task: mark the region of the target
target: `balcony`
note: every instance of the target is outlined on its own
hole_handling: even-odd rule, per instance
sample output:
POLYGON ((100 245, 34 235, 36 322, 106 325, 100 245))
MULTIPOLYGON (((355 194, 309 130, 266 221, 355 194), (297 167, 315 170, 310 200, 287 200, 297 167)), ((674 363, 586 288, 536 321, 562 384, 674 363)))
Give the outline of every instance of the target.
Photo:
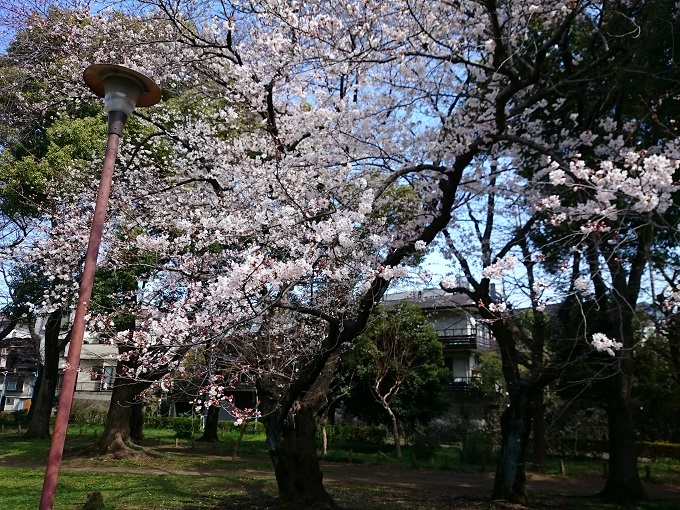
POLYGON ((97 380, 91 381, 77 382, 75 392, 110 392, 113 388, 113 384, 104 381, 97 380))
POLYGON ((478 396, 483 394, 477 387, 475 387, 472 383, 475 377, 454 377, 452 381, 447 385, 447 390, 457 396, 478 396))
POLYGON ((488 350, 492 348, 492 344, 488 329, 468 326, 468 327, 440 329, 436 330, 438 336, 445 350, 449 349, 460 350, 466 349, 469 350, 488 350))

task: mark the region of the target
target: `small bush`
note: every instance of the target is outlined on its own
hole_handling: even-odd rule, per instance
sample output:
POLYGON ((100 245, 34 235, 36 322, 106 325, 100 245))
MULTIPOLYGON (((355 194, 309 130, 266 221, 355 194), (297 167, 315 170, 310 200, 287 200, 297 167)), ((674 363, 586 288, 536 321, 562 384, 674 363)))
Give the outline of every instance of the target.
POLYGON ((461 462, 469 464, 478 464, 485 465, 493 459, 495 443, 492 435, 482 430, 470 430, 463 440, 460 457, 461 462))
POLYGON ((165 416, 153 415, 145 415, 144 419, 145 427, 149 428, 158 429, 172 429, 171 422, 174 419, 165 416))
MULTIPOLYGON (((235 425, 235 422, 229 421, 220 421, 218 424, 218 431, 227 434, 236 433, 240 433, 241 428, 243 424, 239 425, 235 425)), ((247 421, 245 425, 246 429, 245 428, 244 434, 248 435, 252 435, 259 434, 264 432, 264 427, 262 423, 258 421, 247 421)))
POLYGON ((184 417, 177 417, 172 419, 171 420, 171 426, 174 431, 177 438, 183 439, 187 439, 192 438, 194 432, 200 428, 200 421, 198 418, 184 417))
POLYGON ((344 425, 335 427, 334 435, 340 438, 340 440, 348 442, 365 443, 377 445, 383 445, 387 436, 387 431, 384 427, 368 426, 354 426, 344 425))
POLYGON ((575 438, 560 438, 551 442, 555 445, 551 449, 555 451, 558 455, 569 455, 577 457, 581 456, 588 457, 601 457, 604 453, 608 452, 608 441, 604 440, 574 439, 575 438))
POLYGON ((73 400, 71 408, 71 413, 69 417, 69 423, 74 423, 82 425, 88 424, 93 425, 99 425, 105 423, 106 417, 108 412, 109 404, 108 402, 81 400, 73 400))
POLYGON ((14 424, 18 426, 20 425, 24 425, 28 423, 28 410, 20 410, 12 412, 12 417, 14 424))
MULTIPOLYGON (((328 446, 331 449, 335 447, 339 439, 339 427, 327 424, 325 428, 328 446)), ((322 437, 321 433, 322 429, 321 425, 317 425, 317 436, 320 446, 322 437)))
POLYGON ((15 425, 14 424, 14 418, 11 412, 0 412, 0 425, 9 426, 15 425))
POLYGON ((419 461, 429 461, 434 459, 441 447, 438 441, 434 438, 423 435, 419 435, 414 438, 413 442, 413 446, 415 454, 415 458, 419 461))

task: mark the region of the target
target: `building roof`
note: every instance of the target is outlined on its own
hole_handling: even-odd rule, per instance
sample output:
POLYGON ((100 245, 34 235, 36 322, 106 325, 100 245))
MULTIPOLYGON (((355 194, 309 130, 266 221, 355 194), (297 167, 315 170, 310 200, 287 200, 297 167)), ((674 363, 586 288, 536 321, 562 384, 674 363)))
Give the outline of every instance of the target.
POLYGON ((387 294, 384 297, 385 306, 393 306, 399 302, 406 301, 425 310, 429 310, 473 307, 474 303, 468 296, 460 294, 452 294, 437 288, 432 288, 415 291, 410 291, 387 294))

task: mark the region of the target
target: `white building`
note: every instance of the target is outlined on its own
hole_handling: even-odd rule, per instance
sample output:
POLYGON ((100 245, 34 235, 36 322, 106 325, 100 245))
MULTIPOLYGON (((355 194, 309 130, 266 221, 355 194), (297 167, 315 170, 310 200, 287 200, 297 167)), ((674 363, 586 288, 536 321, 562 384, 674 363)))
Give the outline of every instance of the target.
MULTIPOLYGON (((11 412, 29 409, 38 376, 39 361, 44 355, 44 323, 38 323, 36 329, 37 338, 33 340, 27 325, 17 325, 7 337, 0 341, 0 412, 11 412)), ((117 347, 102 344, 97 336, 86 334, 81 354, 81 359, 74 399, 109 401, 116 367, 117 347)), ((59 368, 61 372, 64 369, 68 348, 60 354, 59 368)))
POLYGON ((386 307, 404 301, 422 309, 425 315, 433 326, 442 344, 445 362, 451 373, 451 390, 461 397, 471 393, 472 388, 471 383, 476 374, 478 363, 478 352, 494 349, 496 345, 488 325, 476 319, 477 308, 467 296, 448 293, 440 289, 426 289, 419 291, 402 292, 385 295, 386 307))

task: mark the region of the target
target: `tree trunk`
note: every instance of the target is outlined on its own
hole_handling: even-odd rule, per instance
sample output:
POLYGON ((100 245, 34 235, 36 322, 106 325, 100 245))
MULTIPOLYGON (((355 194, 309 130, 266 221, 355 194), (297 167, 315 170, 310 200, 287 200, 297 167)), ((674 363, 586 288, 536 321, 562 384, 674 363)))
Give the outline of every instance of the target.
MULTIPOLYGON (((297 371, 295 381, 287 389, 283 389, 276 377, 258 377, 256 384, 263 424, 265 428, 267 448, 273 464, 279 492, 279 502, 282 508, 294 510, 307 508, 322 509, 336 509, 335 503, 323 486, 323 477, 316 452, 316 438, 315 417, 327 400, 328 390, 341 355, 339 333, 335 325, 331 325, 329 336, 330 345, 335 346, 297 371)), ((343 332, 353 339, 356 335, 354 328, 346 327, 343 332)), ((367 314, 362 323, 362 328, 368 319, 367 314)))
POLYGON ((205 422, 203 434, 197 441, 212 442, 219 442, 218 433, 218 427, 220 406, 212 406, 208 407, 207 414, 205 422))
POLYGON ((546 471, 547 465, 547 451, 545 435, 545 423, 544 392, 540 391, 534 398, 532 402, 532 421, 533 425, 532 440, 532 462, 534 470, 542 473, 546 471))
POLYGON ((315 411, 297 404, 291 410, 284 420, 274 412, 263 417, 266 433, 267 448, 273 463, 282 508, 293 510, 310 508, 321 509, 329 509, 336 508, 335 503, 323 486, 323 478, 316 452, 316 433, 314 415, 315 411))
POLYGON ((56 363, 50 363, 50 365, 39 365, 39 374, 31 404, 28 427, 23 437, 27 439, 50 438, 50 419, 55 400, 56 391, 59 372, 58 367, 58 358, 56 363))
POLYGON ((611 382, 613 387, 607 403, 607 409, 609 437, 609 464, 607 481, 599 496, 606 500, 615 502, 622 505, 628 506, 637 501, 649 499, 639 477, 637 461, 637 455, 634 434, 633 407, 631 398, 632 382, 632 377, 626 374, 625 365, 625 358, 633 354, 624 351, 620 371, 613 377, 611 382))
POLYGON ((321 459, 325 460, 328 450, 328 436, 327 431, 328 419, 327 408, 324 413, 319 417, 319 421, 321 437, 321 459))
POLYGON ((50 314, 46 323, 44 345, 44 364, 38 366, 39 371, 29 413, 29 425, 23 437, 29 439, 50 437, 50 419, 54 405, 59 375, 59 355, 68 339, 60 341, 59 336, 61 329, 61 320, 62 312, 59 308, 50 314))
POLYGON ((325 460, 328 450, 328 441, 327 428, 327 424, 325 421, 322 425, 321 429, 322 439, 322 460, 325 460))
POLYGON ((144 433, 144 403, 142 400, 138 400, 131 405, 130 426, 130 437, 132 441, 140 445, 145 438, 144 433))
POLYGON ((525 463, 526 459, 526 451, 531 430, 531 396, 527 388, 518 388, 509 405, 503 413, 501 420, 501 453, 494 481, 493 498, 505 500, 521 504, 525 504, 527 500, 525 463))
POLYGON ((131 430, 130 424, 135 397, 151 385, 151 382, 131 380, 119 375, 115 379, 104 431, 96 446, 97 451, 101 454, 123 454, 129 451, 128 445, 132 443, 131 430))
POLYGON ((246 429, 248 425, 248 421, 244 419, 240 427, 239 434, 238 438, 234 444, 232 455, 232 462, 236 460, 241 443, 242 445, 242 440, 246 429))
POLYGON ((386 410, 390 418, 392 433, 395 445, 395 450, 397 458, 402 459, 401 445, 401 441, 398 424, 396 416, 391 409, 387 404, 383 403, 383 406, 386 410))

